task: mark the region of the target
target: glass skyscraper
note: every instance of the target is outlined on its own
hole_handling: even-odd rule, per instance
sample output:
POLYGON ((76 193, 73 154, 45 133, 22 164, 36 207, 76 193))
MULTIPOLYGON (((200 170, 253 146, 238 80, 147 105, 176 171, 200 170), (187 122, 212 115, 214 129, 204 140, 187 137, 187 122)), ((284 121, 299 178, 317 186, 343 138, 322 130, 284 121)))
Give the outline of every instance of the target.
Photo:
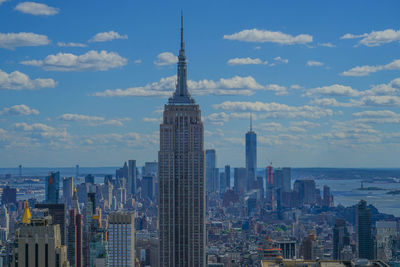
POLYGON ((253 189, 253 186, 255 182, 257 167, 257 136, 255 132, 253 131, 252 126, 252 121, 250 117, 250 130, 247 132, 245 137, 246 141, 246 147, 245 145, 246 153, 246 159, 247 181, 247 190, 249 190, 253 189))
POLYGON ((57 204, 59 200, 59 192, 60 176, 60 172, 52 172, 46 177, 45 190, 45 199, 46 203, 57 204))

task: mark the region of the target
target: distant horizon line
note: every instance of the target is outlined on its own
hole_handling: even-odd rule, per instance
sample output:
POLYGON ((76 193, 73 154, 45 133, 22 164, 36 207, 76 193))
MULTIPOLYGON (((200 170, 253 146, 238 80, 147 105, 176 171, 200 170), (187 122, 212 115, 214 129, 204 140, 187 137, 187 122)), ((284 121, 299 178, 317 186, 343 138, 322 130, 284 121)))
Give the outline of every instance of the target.
MULTIPOLYGON (((400 167, 340 167, 342 166, 336 167, 331 167, 325 166, 321 167, 309 166, 303 166, 299 167, 299 166, 295 167, 291 166, 286 166, 282 165, 284 166, 272 166, 275 168, 286 168, 286 167, 294 169, 310 169, 308 168, 317 169, 399 169, 400 171, 400 167)), ((22 169, 26 168, 31 169, 49 168, 53 169, 62 168, 76 168, 76 166, 37 166, 33 167, 31 166, 27 166, 27 167, 22 165, 22 169)), ((79 165, 79 168, 119 168, 123 167, 123 164, 118 166, 91 166, 79 165)), ((19 169, 18 165, 15 167, 0 167, 0 169, 19 169)), ((246 168, 243 166, 239 166, 239 167, 231 165, 228 165, 232 168, 230 169, 237 168, 246 168)), ((266 166, 264 167, 257 167, 257 169, 262 169, 268 167, 266 166)), ((216 167, 220 169, 226 168, 225 167, 225 165, 221 167, 216 167)), ((136 166, 141 167, 145 166, 144 164, 142 165, 138 165, 136 166)))

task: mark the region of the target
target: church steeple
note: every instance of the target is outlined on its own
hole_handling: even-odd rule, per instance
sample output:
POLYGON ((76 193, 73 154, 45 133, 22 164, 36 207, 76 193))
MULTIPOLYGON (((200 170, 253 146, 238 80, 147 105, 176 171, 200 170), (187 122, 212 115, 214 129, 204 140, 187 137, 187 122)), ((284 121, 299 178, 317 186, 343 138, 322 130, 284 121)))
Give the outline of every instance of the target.
POLYGON ((177 81, 176 85, 176 89, 173 95, 169 100, 169 104, 191 104, 195 103, 188 91, 187 84, 187 66, 185 53, 185 49, 183 35, 183 13, 181 13, 181 38, 179 54, 178 58, 177 81))

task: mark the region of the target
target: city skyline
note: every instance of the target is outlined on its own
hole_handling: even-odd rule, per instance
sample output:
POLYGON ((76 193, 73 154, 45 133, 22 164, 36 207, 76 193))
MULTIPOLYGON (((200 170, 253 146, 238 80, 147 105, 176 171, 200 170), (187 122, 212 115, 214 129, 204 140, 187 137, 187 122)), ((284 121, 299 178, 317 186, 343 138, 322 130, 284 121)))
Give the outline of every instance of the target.
POLYGON ((275 166, 310 167, 399 167, 400 82, 398 75, 400 64, 395 52, 400 41, 397 13, 400 4, 394 1, 382 5, 372 2, 357 1, 350 3, 343 1, 333 4, 317 2, 291 3, 291 9, 283 3, 256 2, 251 6, 235 3, 222 2, 157 4, 160 8, 154 10, 154 3, 127 3, 124 8, 102 1, 96 6, 78 2, 48 3, 40 8, 18 1, 0 1, 0 15, 4 25, 0 33, 0 149, 0 167, 33 166, 118 166, 129 159, 136 159, 138 166, 157 159, 160 113, 167 98, 174 92, 178 19, 181 8, 185 14, 186 41, 190 48, 189 90, 202 107, 205 132, 205 149, 216 149, 219 166, 245 166, 245 134, 248 129, 249 113, 253 114, 253 127, 258 136, 258 167, 263 168, 272 161, 275 166))

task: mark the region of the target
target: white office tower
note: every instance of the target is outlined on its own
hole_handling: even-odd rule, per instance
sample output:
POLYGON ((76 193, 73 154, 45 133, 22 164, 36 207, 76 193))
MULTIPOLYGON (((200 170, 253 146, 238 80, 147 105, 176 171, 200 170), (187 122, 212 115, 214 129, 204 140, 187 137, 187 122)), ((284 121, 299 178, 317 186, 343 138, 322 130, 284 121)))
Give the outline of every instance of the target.
POLYGON ((193 266, 202 267, 206 266, 205 259, 205 195, 204 166, 204 137, 203 124, 201 120, 201 112, 199 106, 190 95, 187 88, 187 69, 183 38, 183 26, 181 32, 181 48, 179 52, 178 70, 176 90, 165 106, 162 123, 160 127, 159 176, 159 224, 160 254, 159 262, 161 267, 189 267, 193 266))
POLYGON ((114 212, 109 214, 108 221, 108 253, 109 267, 135 267, 135 236, 134 219, 135 217, 133 212, 114 212))

